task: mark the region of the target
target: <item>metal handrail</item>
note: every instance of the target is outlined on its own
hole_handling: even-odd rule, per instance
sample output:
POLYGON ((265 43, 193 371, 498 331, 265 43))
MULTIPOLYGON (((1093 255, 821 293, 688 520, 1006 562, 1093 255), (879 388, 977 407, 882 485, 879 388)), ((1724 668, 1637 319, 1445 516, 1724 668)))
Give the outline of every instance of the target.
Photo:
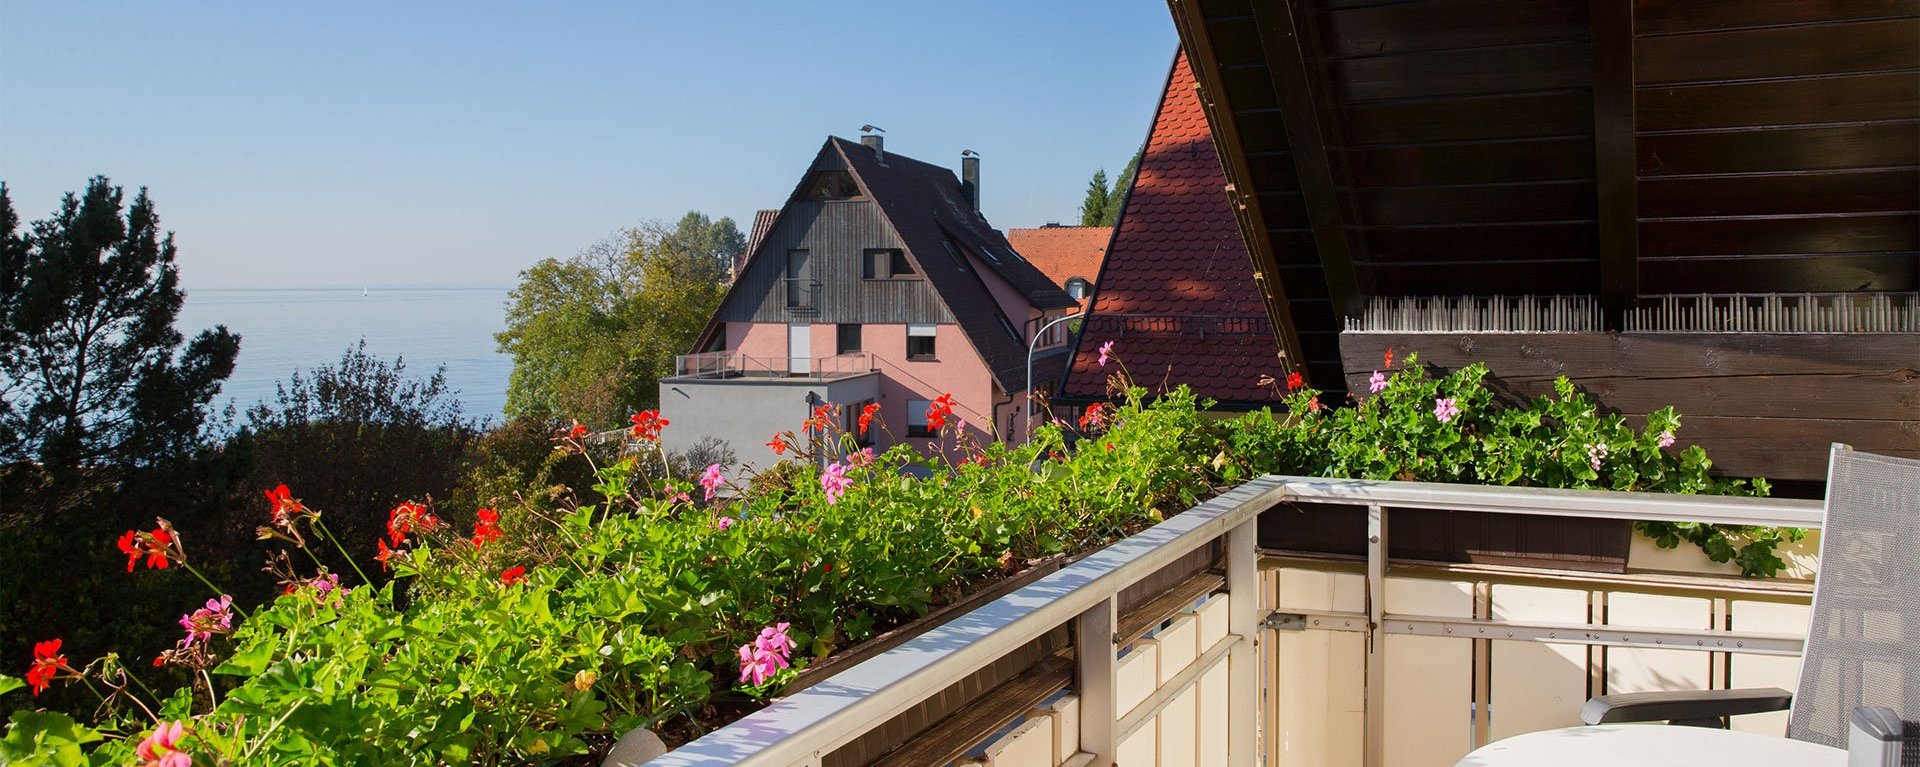
MULTIPOLYGON (((648 763, 652 767, 691 767, 728 764, 787 767, 818 764, 820 758, 1030 641, 1111 601, 1125 588, 1229 532, 1248 533, 1260 512, 1290 501, 1366 506, 1370 511, 1369 591, 1385 588, 1385 509, 1413 508, 1648 521, 1698 521, 1821 528, 1825 509, 1820 501, 1362 480, 1269 475, 1245 483, 1020 589, 648 763)), ((1372 615, 1354 615, 1377 626, 1384 617, 1382 594, 1374 593, 1372 615)), ((1236 598, 1234 611, 1254 611, 1256 606, 1236 598)))

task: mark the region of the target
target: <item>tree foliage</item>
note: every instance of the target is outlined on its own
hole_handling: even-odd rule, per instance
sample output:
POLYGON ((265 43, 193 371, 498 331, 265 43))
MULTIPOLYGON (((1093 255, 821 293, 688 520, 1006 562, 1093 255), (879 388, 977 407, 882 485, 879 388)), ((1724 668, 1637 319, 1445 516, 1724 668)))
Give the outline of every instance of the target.
POLYGON ((1090 180, 1080 208, 1080 226, 1116 226, 1120 213, 1124 207, 1144 149, 1132 156, 1120 175, 1109 185, 1104 169, 1097 170, 1090 180))
MULTIPOLYGON (((372 550, 392 508, 413 497, 445 498, 452 494, 466 470, 465 459, 480 427, 464 417, 457 395, 446 383, 444 366, 423 379, 409 374, 403 357, 389 362, 367 353, 364 341, 346 350, 338 363, 303 373, 296 371, 288 382, 278 386, 275 399, 249 408, 245 429, 231 441, 230 450, 245 456, 249 466, 233 508, 255 510, 262 490, 284 483, 300 488, 311 502, 329 509, 328 524, 356 552, 372 550)), ((230 523, 229 540, 248 541, 261 521, 259 515, 242 513, 230 523)))
POLYGON ((173 327, 185 295, 179 284, 172 233, 162 234, 153 204, 143 188, 127 208, 122 189, 97 176, 80 196, 68 194, 52 218, 33 223, 30 234, 18 232, 19 220, 4 189, 0 188, 0 336, 0 462, 36 460, 56 474, 107 465, 147 465, 198 445, 210 403, 233 368, 240 338, 221 327, 205 330, 189 342, 173 327))
POLYGON ((1107 213, 1112 194, 1104 168, 1096 171, 1090 180, 1080 210, 1080 226, 1101 226, 1103 221, 1107 220, 1107 213))
POLYGON ((671 227, 654 224, 623 230, 588 247, 570 259, 547 258, 524 271, 510 299, 505 330, 496 336, 502 350, 514 358, 506 408, 509 417, 573 418, 602 427, 620 423, 630 413, 656 406, 658 379, 671 373, 674 355, 686 353, 724 295, 727 266, 744 245, 744 238, 729 217, 713 220, 694 211, 671 227))

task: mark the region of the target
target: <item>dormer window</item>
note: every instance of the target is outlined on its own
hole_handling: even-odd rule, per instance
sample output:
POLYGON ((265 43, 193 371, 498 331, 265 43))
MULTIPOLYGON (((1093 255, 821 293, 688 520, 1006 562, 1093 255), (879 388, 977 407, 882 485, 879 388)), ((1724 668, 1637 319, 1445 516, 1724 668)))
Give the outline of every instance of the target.
POLYGON ((859 190, 850 173, 842 170, 828 170, 816 174, 807 187, 806 198, 816 200, 846 199, 860 196, 859 190))
POLYGON ((1091 294, 1091 284, 1083 277, 1072 277, 1066 282, 1065 289, 1069 297, 1077 301, 1084 300, 1091 294))

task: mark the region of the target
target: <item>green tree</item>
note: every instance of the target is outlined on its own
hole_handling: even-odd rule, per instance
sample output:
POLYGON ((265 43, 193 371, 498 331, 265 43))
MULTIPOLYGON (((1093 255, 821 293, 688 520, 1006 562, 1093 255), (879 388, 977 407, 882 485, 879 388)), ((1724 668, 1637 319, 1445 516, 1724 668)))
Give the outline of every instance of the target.
POLYGON ((514 358, 505 412, 512 418, 575 418, 602 428, 623 422, 630 412, 658 406, 657 380, 671 373, 674 355, 685 354, 725 294, 726 267, 745 242, 731 218, 712 219, 691 212, 671 228, 656 223, 620 231, 565 260, 549 258, 524 271, 510 299, 505 330, 496 336, 502 350, 514 358))
POLYGON ((1080 225, 1085 226, 1101 226, 1108 217, 1108 207, 1111 201, 1112 195, 1104 169, 1096 170, 1090 181, 1080 209, 1080 225))
POLYGON ((1144 150, 1143 146, 1129 161, 1111 188, 1103 213, 1098 225, 1111 227, 1117 225, 1119 216, 1125 205, 1135 175, 1144 150))
POLYGON ((7 404, 0 411, 0 462, 37 461, 57 478, 84 468, 149 465, 198 447, 210 403, 232 370, 240 339, 223 326, 200 332, 190 343, 173 327, 186 293, 179 286, 172 233, 162 234, 152 202, 143 188, 127 209, 121 189, 96 176, 79 197, 69 193, 53 218, 33 223, 31 234, 22 234, 4 187, 0 187, 0 328, 0 392, 7 404))
MULTIPOLYGON (((464 473, 466 457, 480 427, 465 417, 456 392, 447 385, 444 365, 425 378, 410 374, 403 357, 389 362, 369 354, 363 341, 347 350, 336 364, 294 373, 289 381, 278 386, 275 398, 248 409, 246 427, 229 442, 228 451, 245 456, 248 466, 233 507, 243 511, 228 522, 225 538, 234 543, 250 541, 262 520, 261 491, 283 483, 312 507, 326 509, 328 525, 354 553, 371 555, 392 508, 402 501, 449 498, 464 473)), ((314 551, 338 572, 352 572, 329 548, 314 551)), ((440 515, 455 519, 470 519, 472 508, 447 508, 440 515)), ((249 551, 247 560, 265 551, 249 551)))

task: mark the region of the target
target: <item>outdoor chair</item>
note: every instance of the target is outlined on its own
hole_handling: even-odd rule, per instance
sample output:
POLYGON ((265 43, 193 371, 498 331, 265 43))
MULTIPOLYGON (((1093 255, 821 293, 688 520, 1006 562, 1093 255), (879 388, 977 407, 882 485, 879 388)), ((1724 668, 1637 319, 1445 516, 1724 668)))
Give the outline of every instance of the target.
POLYGON ((1661 721, 1679 725, 1725 727, 1727 716, 1789 709, 1788 738, 1847 750, 1849 766, 1920 767, 1920 677, 1920 461, 1860 453, 1844 445, 1835 445, 1831 456, 1823 534, 1811 618, 1796 694, 1777 689, 1650 692, 1599 696, 1588 701, 1580 715, 1587 725, 1661 721))

